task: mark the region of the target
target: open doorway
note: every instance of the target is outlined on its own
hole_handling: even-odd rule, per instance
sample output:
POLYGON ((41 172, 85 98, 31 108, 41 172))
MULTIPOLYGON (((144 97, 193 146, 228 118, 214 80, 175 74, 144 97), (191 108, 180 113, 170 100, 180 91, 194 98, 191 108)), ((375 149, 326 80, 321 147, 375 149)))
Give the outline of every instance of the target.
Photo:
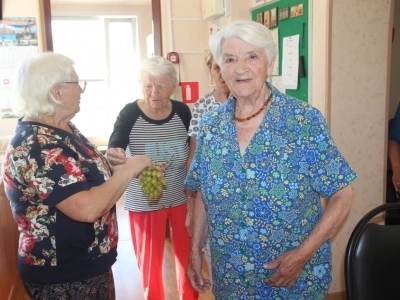
POLYGON ((53 51, 66 54, 76 62, 76 68, 80 79, 88 81, 88 85, 85 93, 82 97, 80 113, 75 117, 73 121, 87 137, 94 137, 96 145, 105 145, 117 115, 124 105, 141 97, 141 93, 136 77, 140 61, 147 57, 149 52, 157 55, 161 54, 161 23, 160 0, 136 0, 100 1, 84 0, 80 1, 70 0, 44 0, 43 5, 46 27, 46 39, 47 51, 53 51), (148 51, 149 36, 153 37, 152 51, 148 51))
POLYGON ((137 78, 137 71, 141 62, 139 40, 137 36, 137 17, 124 18, 118 17, 83 17, 79 18, 73 17, 53 17, 52 22, 53 46, 55 52, 64 54, 73 59, 75 63, 75 67, 80 79, 87 81, 87 87, 85 93, 82 97, 80 113, 74 117, 73 123, 87 136, 111 135, 113 125, 120 110, 128 103, 140 98, 142 93, 137 78))

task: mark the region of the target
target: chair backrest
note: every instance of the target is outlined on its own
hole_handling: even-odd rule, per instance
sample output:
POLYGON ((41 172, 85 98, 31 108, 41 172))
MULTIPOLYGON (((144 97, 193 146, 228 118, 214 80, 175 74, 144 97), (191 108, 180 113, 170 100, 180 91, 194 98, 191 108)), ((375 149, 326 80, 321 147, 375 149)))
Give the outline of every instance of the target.
POLYGON ((379 214, 388 210, 400 210, 400 203, 387 203, 374 208, 361 219, 354 228, 347 245, 345 257, 345 279, 347 300, 381 300, 400 299, 400 225, 381 225, 373 223, 369 223, 372 218, 379 214))

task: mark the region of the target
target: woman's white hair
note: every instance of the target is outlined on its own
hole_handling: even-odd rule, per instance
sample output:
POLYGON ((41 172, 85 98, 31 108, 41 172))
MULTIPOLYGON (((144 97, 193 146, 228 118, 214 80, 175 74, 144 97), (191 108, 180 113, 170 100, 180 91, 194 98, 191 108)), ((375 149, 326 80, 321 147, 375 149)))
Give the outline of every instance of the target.
POLYGON ((173 64, 168 60, 160 56, 153 56, 146 59, 142 62, 138 77, 140 83, 142 83, 143 77, 147 74, 154 76, 169 75, 170 81, 174 89, 178 86, 179 82, 178 83, 177 73, 173 64))
POLYGON ((248 44, 253 46, 259 48, 265 49, 269 63, 271 64, 275 59, 277 55, 277 48, 272 35, 269 29, 265 26, 259 23, 252 21, 244 20, 240 20, 232 23, 228 25, 220 31, 216 33, 211 35, 209 41, 209 45, 213 55, 220 66, 222 66, 222 45, 224 40, 228 38, 238 38, 242 40, 248 44))
POLYGON ((58 84, 62 85, 65 82, 70 81, 74 70, 74 64, 73 60, 61 54, 47 52, 45 53, 40 53, 23 61, 17 70, 14 80, 14 95, 15 111, 16 115, 21 117, 26 116, 36 119, 40 119, 41 117, 54 115, 56 105, 61 104, 53 96, 50 91, 53 85, 58 84))

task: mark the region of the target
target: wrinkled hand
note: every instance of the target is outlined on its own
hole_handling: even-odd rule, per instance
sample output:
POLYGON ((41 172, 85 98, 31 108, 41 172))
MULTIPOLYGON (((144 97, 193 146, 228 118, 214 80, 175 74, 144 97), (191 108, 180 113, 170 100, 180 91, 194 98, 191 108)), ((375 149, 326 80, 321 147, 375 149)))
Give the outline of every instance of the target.
POLYGON ((136 155, 131 157, 127 158, 125 163, 121 165, 117 165, 113 167, 114 169, 114 173, 121 171, 123 171, 127 172, 131 179, 139 177, 144 169, 147 168, 151 169, 152 168, 154 164, 148 155, 136 155))
POLYGON ((211 282, 207 279, 203 278, 201 270, 202 270, 202 251, 200 250, 194 254, 193 250, 190 259, 187 274, 192 286, 197 292, 202 293, 206 292, 211 286, 211 282))
POLYGON ((127 159, 126 154, 124 149, 120 148, 109 148, 106 152, 105 156, 113 166, 121 165, 125 163, 127 159))
POLYGON ((393 171, 392 182, 394 187, 396 191, 399 191, 400 187, 400 166, 395 166, 397 167, 393 167, 393 171))
POLYGON ((296 249, 285 252, 275 260, 268 263, 264 265, 264 268, 269 270, 277 268, 276 272, 269 278, 264 281, 273 287, 281 287, 290 288, 294 286, 300 276, 307 259, 299 255, 299 251, 296 249))

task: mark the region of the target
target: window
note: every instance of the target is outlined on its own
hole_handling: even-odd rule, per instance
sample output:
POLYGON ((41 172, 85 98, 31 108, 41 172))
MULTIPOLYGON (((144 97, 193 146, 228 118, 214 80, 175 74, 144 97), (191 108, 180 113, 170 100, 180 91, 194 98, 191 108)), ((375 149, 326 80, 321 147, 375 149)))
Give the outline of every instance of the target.
POLYGON ((140 62, 136 28, 136 17, 131 18, 96 18, 78 19, 54 18, 52 22, 53 44, 54 52, 65 54, 74 60, 79 79, 87 81, 86 91, 81 97, 80 111, 72 121, 82 132, 86 136, 102 136, 108 138, 112 131, 113 125, 120 110, 127 104, 141 97, 140 85, 137 80, 137 74, 140 62))

